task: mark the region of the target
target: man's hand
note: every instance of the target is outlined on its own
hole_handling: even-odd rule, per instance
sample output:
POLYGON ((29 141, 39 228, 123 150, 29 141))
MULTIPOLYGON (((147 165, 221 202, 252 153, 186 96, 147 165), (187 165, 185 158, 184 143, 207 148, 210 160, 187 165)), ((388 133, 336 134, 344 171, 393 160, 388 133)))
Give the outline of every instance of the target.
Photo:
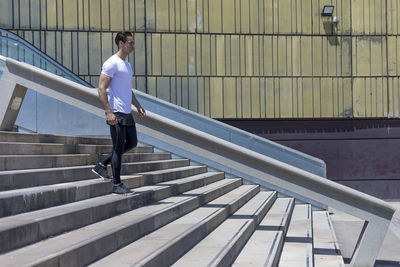
POLYGON ((145 117, 146 116, 146 112, 142 107, 138 107, 137 110, 139 114, 141 117, 145 117))
POLYGON ((106 112, 106 119, 108 124, 111 125, 116 125, 118 122, 115 115, 111 112, 106 112))

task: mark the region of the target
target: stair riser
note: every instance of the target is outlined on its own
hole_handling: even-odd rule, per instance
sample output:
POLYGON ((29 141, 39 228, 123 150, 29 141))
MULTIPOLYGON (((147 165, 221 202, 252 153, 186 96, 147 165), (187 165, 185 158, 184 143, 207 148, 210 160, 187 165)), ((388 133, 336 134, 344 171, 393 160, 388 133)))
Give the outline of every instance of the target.
MULTIPOLYGON (((193 189, 224 179, 224 174, 217 174, 194 182, 190 182, 173 186, 166 188, 160 189, 154 192, 147 192, 139 197, 127 197, 105 205, 95 206, 86 209, 71 213, 67 213, 56 217, 40 220, 15 228, 0 232, 0 254, 41 240, 53 236, 97 222, 142 206, 171 196, 180 194, 193 189)), ((196 207, 197 200, 192 200, 192 204, 185 205, 184 207, 177 207, 171 210, 171 214, 187 213, 196 207)), ((231 190, 236 187, 240 186, 240 181, 228 185, 219 192, 209 194, 208 198, 213 199, 224 192, 231 190)), ((162 220, 156 221, 152 224, 158 228, 162 224, 166 223, 162 220)), ((163 219, 168 221, 168 217, 166 213, 163 219)))
POLYGON ((53 257, 48 257, 39 263, 35 263, 34 266, 52 266, 55 262, 57 266, 83 266, 101 258, 110 253, 147 234, 197 208, 209 201, 210 201, 232 190, 240 185, 242 181, 238 180, 219 189, 207 193, 202 197, 194 197, 189 201, 176 206, 170 210, 164 211, 154 216, 128 226, 126 228, 114 233, 110 233, 86 244, 84 244, 60 255, 53 255, 53 257))
MULTIPOLYGON (((34 144, 12 143, 0 143, 0 155, 44 155, 77 154, 106 154, 112 152, 112 146, 108 145, 89 145, 61 144, 34 144)), ((131 152, 146 153, 152 153, 154 148, 148 147, 137 147, 129 151, 131 152)))
POLYGON ((3 217, 36 210, 69 203, 108 194, 112 192, 112 182, 101 182, 78 187, 61 188, 48 191, 37 192, 27 195, 28 194, 11 196, 7 198, 0 198, 0 217, 3 217))
POLYGON ((106 145, 112 145, 111 138, 97 138, 85 137, 63 136, 48 135, 42 134, 38 135, 34 134, 27 134, 7 132, 0 132, 0 142, 18 142, 41 143, 52 143, 75 144, 83 144, 106 145))
POLYGON ((180 257, 189 249, 205 237, 242 206, 250 199, 259 192, 259 187, 255 187, 243 196, 224 208, 220 210, 215 214, 206 222, 204 222, 200 225, 199 225, 189 233, 188 233, 183 237, 175 242, 168 245, 169 246, 158 253, 158 254, 145 260, 145 262, 140 262, 141 266, 151 267, 164 266, 170 265, 176 261, 180 257))
MULTIPOLYGON (((19 157, 11 156, 0 156, 0 171, 27 169, 48 168, 65 167, 80 166, 89 165, 93 165, 105 158, 105 155, 91 154, 92 155, 82 154, 75 154, 73 155, 65 155, 43 156, 25 156, 19 157)), ((152 161, 157 160, 166 160, 171 158, 169 153, 142 154, 138 153, 133 153, 131 154, 127 154, 122 156, 122 162, 152 161)))
MULTIPOLYGON (((14 174, 11 170, 8 174, 0 174, 0 190, 7 190, 18 189, 37 186, 53 184, 70 182, 82 180, 98 178, 96 174, 91 171, 92 166, 85 166, 76 168, 52 170, 52 169, 40 171, 40 170, 29 172, 23 172, 23 173, 16 171, 14 174)), ((190 162, 187 160, 175 160, 177 161, 155 162, 147 162, 123 164, 121 170, 121 175, 165 169, 188 166, 190 162)))

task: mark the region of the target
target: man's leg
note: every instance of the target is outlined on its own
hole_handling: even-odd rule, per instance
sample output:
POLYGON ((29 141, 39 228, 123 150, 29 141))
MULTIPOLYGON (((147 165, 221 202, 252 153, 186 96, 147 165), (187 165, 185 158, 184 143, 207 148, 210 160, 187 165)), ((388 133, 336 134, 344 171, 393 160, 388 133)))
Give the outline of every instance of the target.
POLYGON ((118 124, 114 126, 110 126, 110 130, 112 138, 113 144, 113 151, 111 155, 111 163, 114 181, 114 184, 118 184, 121 183, 120 177, 121 165, 121 160, 122 154, 124 150, 126 133, 126 126, 123 126, 119 124, 118 124))

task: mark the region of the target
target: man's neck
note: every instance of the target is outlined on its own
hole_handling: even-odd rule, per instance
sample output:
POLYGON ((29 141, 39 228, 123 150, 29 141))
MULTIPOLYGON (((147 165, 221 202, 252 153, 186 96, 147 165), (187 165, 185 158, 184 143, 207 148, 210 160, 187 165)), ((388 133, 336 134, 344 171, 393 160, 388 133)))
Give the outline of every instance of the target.
POLYGON ((128 55, 129 54, 124 53, 120 50, 116 53, 121 59, 125 60, 128 55))

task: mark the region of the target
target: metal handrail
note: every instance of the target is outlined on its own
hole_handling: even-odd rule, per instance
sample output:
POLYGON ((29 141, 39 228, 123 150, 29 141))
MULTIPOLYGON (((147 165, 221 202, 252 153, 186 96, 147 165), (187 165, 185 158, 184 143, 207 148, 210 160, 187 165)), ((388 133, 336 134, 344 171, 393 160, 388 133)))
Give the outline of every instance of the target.
MULTIPOLYGON (((284 188, 294 195, 304 196, 308 199, 324 204, 365 220, 364 229, 351 262, 351 266, 373 266, 392 218, 396 210, 389 204, 379 199, 323 178, 319 176, 234 144, 169 119, 149 111, 144 119, 137 117, 137 128, 140 133, 165 142, 176 148, 189 151, 194 154, 215 161, 228 168, 252 175, 259 183, 267 182, 280 188, 284 188)), ((7 58, 5 62, 5 67, 2 79, 8 82, 12 81, 21 86, 32 89, 46 95, 74 106, 98 116, 104 117, 103 109, 94 90, 21 62, 7 58)))

